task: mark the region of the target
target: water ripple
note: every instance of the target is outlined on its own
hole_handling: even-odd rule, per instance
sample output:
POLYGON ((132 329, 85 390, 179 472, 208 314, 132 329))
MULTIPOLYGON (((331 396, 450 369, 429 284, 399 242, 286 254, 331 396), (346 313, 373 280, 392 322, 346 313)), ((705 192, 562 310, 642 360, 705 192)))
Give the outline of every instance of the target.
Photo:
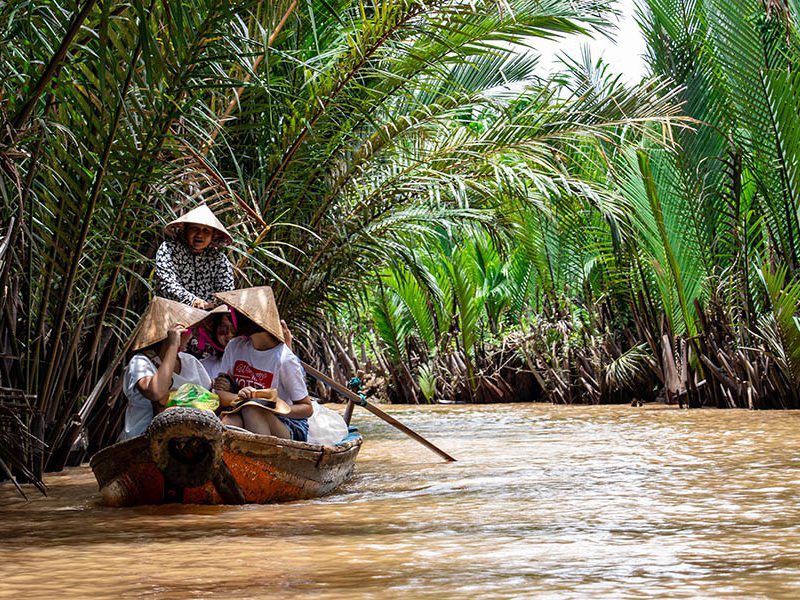
POLYGON ((558 407, 542 405, 388 407, 403 421, 459 458, 450 465, 380 422, 362 414, 358 423, 366 439, 354 479, 328 498, 270 506, 221 507, 171 506, 112 509, 99 506, 95 481, 86 467, 49 477, 51 496, 22 503, 7 486, 0 487, 0 598, 36 597, 85 598, 283 598, 290 594, 310 598, 547 598, 794 598, 800 583, 800 454, 800 414, 775 412, 646 410, 627 407, 558 407))

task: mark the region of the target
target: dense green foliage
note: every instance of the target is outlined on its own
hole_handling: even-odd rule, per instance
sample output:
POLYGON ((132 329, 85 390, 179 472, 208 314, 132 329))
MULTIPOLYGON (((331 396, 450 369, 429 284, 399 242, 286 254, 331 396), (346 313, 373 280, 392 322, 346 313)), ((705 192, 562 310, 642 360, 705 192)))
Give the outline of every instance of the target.
MULTIPOLYGON (((428 344, 430 317, 420 317, 420 302, 448 304, 459 318, 452 331, 461 333, 463 363, 462 381, 469 381, 472 392, 481 391, 469 361, 486 350, 473 332, 496 333, 499 315, 506 311, 508 330, 517 334, 516 347, 521 361, 534 371, 545 395, 556 401, 647 400, 661 392, 693 405, 798 407, 798 355, 797 284, 800 223, 796 169, 800 140, 796 121, 800 101, 798 81, 797 7, 777 2, 713 0, 649 0, 641 5, 641 25, 649 43, 649 63, 654 75, 667 80, 692 128, 663 128, 664 141, 620 127, 619 138, 583 140, 573 147, 583 165, 569 165, 569 172, 587 182, 582 193, 561 194, 550 189, 528 201, 520 211, 501 209, 504 215, 514 214, 502 237, 467 233, 456 250, 437 250, 437 259, 472 279, 467 287, 450 275, 450 295, 417 293, 429 281, 427 257, 416 270, 404 264, 385 275, 390 294, 381 291, 374 319, 394 364, 410 344, 421 382, 445 348, 428 344), (601 200, 586 202, 597 189, 601 200), (406 281, 413 271, 417 284, 406 281)), ((595 102, 620 96, 604 67, 593 69, 574 65, 563 87, 595 102)), ((480 398, 500 400, 515 397, 501 389, 490 390, 480 398)), ((445 358, 439 372, 442 383, 453 369, 445 358)), ((485 371, 497 374, 498 360, 486 360, 485 371)))
POLYGON ((236 239, 232 252, 240 285, 272 283, 303 350, 323 362, 336 361, 344 377, 365 366, 385 376, 386 392, 395 401, 492 400, 536 397, 537 386, 553 401, 607 401, 651 397, 660 389, 696 403, 761 406, 796 405, 798 372, 797 285, 791 284, 800 263, 797 175, 797 29, 795 3, 713 0, 646 0, 640 18, 649 42, 652 77, 631 88, 587 57, 547 80, 536 76, 537 40, 607 28, 608 6, 597 0, 440 1, 326 2, 223 0, 67 3, 13 0, 0 6, 0 190, 2 223, 0 324, 0 384, 36 395, 51 467, 58 468, 82 429, 96 446, 113 438, 120 414, 118 377, 132 329, 150 293, 151 261, 163 224, 198 201, 208 202, 231 227, 236 239))
POLYGON ((96 401, 119 392, 114 377, 123 361, 129 335, 148 296, 152 257, 162 224, 198 200, 209 202, 234 229, 240 285, 275 281, 282 310, 296 327, 320 329, 326 310, 350 302, 374 279, 376 266, 412 261, 414 247, 447 227, 489 222, 495 197, 524 199, 529 183, 570 196, 586 185, 561 164, 566 148, 622 121, 641 130, 639 117, 659 119, 675 112, 670 103, 648 88, 634 120, 613 104, 564 106, 544 84, 532 89, 527 106, 507 109, 527 81, 532 83, 536 54, 512 51, 546 37, 604 27, 604 3, 593 0, 521 0, 510 3, 416 2, 269 2, 216 0, 117 3, 89 0, 77 7, 52 1, 5 3, 0 11, 2 91, 2 211, 4 222, 2 323, 1 383, 37 395, 36 408, 43 413, 51 466, 59 466, 80 429, 88 423, 93 439, 110 440, 118 424, 120 403, 96 401), (473 127, 474 116, 486 113, 492 127, 473 127))

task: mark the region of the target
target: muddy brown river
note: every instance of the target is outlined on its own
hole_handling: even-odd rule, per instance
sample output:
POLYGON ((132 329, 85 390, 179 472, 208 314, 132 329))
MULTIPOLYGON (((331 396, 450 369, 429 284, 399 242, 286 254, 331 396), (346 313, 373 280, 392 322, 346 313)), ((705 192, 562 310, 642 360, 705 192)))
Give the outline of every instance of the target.
POLYGON ((167 506, 113 509, 100 506, 96 484, 88 466, 47 477, 49 498, 30 492, 31 502, 21 501, 7 484, 0 488, 0 598, 299 598, 322 599, 345 598, 800 598, 800 412, 688 411, 624 407, 558 407, 547 405, 493 406, 387 407, 390 412, 456 456, 460 462, 449 464, 364 412, 355 414, 365 440, 353 479, 329 497, 280 505, 233 507, 167 506))

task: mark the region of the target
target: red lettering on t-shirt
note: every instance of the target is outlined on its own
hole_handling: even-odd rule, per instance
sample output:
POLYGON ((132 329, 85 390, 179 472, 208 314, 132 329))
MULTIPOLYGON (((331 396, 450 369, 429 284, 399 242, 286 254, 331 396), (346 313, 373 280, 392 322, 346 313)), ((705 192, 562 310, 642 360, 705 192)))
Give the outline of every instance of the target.
POLYGON ((248 386, 260 389, 270 388, 274 377, 273 373, 268 371, 263 371, 254 367, 248 363, 242 360, 238 360, 234 362, 233 373, 233 377, 236 383, 240 388, 248 386))

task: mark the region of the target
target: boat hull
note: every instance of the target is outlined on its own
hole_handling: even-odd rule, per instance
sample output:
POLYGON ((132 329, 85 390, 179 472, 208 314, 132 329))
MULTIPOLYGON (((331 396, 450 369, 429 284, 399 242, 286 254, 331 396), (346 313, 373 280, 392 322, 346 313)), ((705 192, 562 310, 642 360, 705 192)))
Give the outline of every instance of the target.
POLYGON ((90 463, 99 485, 104 502, 111 506, 125 506, 179 502, 190 504, 264 503, 279 502, 318 497, 329 493, 351 477, 362 440, 358 433, 352 433, 338 445, 324 446, 299 442, 237 430, 225 429, 222 439, 222 459, 220 469, 226 476, 221 478, 218 474, 201 485, 186 487, 166 477, 151 456, 151 444, 147 434, 111 446, 94 455, 90 463))

